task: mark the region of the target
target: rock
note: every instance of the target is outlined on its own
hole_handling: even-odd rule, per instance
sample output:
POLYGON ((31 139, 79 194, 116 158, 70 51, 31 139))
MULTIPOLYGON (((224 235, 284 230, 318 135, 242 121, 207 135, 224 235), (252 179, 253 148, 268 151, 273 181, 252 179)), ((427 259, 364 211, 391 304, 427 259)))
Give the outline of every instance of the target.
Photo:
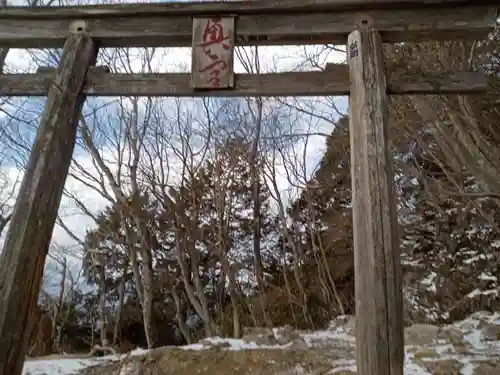
POLYGON ((144 370, 143 369, 143 363, 138 361, 130 361, 126 363, 123 363, 118 374, 119 375, 142 375, 144 370))
POLYGON ((224 341, 220 340, 221 341, 215 341, 207 339, 204 339, 198 342, 204 346, 211 348, 218 349, 222 349, 231 347, 231 345, 228 341, 224 341))
MULTIPOLYGON (((180 349, 173 347, 160 347, 149 351, 145 354, 142 356, 145 362, 156 362, 160 361, 163 357, 167 356, 172 352, 177 350, 178 351, 180 349)), ((141 356, 138 357, 141 358, 141 356)))
POLYGON ((289 349, 294 350, 308 350, 309 348, 307 344, 303 338, 302 337, 298 337, 292 341, 290 346, 286 347, 289 349))
POLYGON ((335 328, 338 327, 345 325, 349 320, 352 317, 349 315, 340 315, 336 317, 335 318, 331 323, 331 326, 335 328))
POLYGON ((438 354, 433 350, 429 348, 423 347, 417 347, 410 350, 414 355, 415 359, 432 358, 438 356, 438 354))
POLYGON ((340 328, 350 332, 355 330, 355 316, 351 315, 340 315, 330 322, 328 329, 332 331, 334 331, 340 328))
POLYGON ((451 358, 450 360, 444 360, 433 362, 425 362, 425 366, 432 375, 461 375, 461 370, 462 366, 460 362, 451 358))
POLYGON ((500 340, 500 326, 491 323, 487 323, 482 327, 482 331, 483 335, 485 341, 496 341, 500 340))
POLYGON ((345 331, 349 333, 354 335, 356 332, 356 317, 354 316, 349 316, 349 318, 343 327, 345 331))
POLYGON ((469 354, 472 346, 471 346, 469 342, 468 344, 458 345, 454 345, 455 352, 459 354, 469 354))
POLYGON ((474 368, 472 374, 473 375, 496 375, 500 373, 500 366, 498 363, 494 363, 489 361, 484 361, 486 362, 475 362, 474 364, 474 368))
POLYGON ((217 342, 213 343, 212 348, 219 349, 223 349, 231 347, 231 344, 229 342, 225 341, 219 341, 221 342, 217 342))
POLYGON ((465 320, 459 323, 461 328, 469 333, 478 328, 481 328, 490 323, 489 321, 491 317, 491 313, 484 311, 476 311, 465 320))
POLYGON ((463 346, 466 344, 464 340, 464 333, 457 328, 452 326, 447 326, 449 327, 444 327, 439 333, 439 338, 458 346, 463 346))
POLYGON ((256 327, 251 330, 246 331, 249 332, 243 336, 242 341, 249 343, 253 342, 259 345, 273 346, 279 344, 272 330, 273 329, 262 327, 256 327))
POLYGON ((476 311, 470 315, 469 319, 474 320, 476 320, 481 322, 485 322, 489 320, 491 318, 492 314, 491 312, 484 310, 479 310, 477 311, 476 311))
POLYGON ((277 329, 276 332, 275 336, 277 341, 280 345, 285 345, 297 339, 301 339, 301 338, 300 334, 295 331, 290 325, 285 325, 285 326, 277 329))
POLYGON ((439 327, 431 325, 425 324, 415 324, 405 329, 405 345, 427 345, 433 343, 439 339, 439 327))

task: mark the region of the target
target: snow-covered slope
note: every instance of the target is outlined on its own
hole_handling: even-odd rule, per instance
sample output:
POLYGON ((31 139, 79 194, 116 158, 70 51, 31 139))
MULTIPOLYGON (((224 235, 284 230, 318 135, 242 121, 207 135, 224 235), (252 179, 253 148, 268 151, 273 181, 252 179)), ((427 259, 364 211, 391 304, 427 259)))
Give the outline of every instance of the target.
MULTIPOLYGON (((195 369, 197 373, 205 374, 213 373, 215 365, 223 368, 221 374, 241 374, 241 365, 248 363, 248 373, 273 374, 277 371, 271 367, 281 361, 287 366, 280 367, 280 374, 299 374, 306 375, 318 373, 317 366, 327 367, 328 374, 355 374, 356 368, 355 359, 354 318, 344 318, 332 323, 328 330, 313 332, 292 332, 281 329, 255 331, 241 340, 217 338, 206 339, 199 343, 179 348, 162 348, 149 352, 138 349, 124 357, 113 356, 90 359, 66 358, 39 360, 28 360, 25 364, 23 375, 70 375, 78 373, 85 374, 88 367, 101 365, 99 372, 89 373, 132 375, 139 373, 137 367, 142 365, 141 361, 134 360, 144 355, 156 358, 154 362, 163 369, 160 358, 166 357, 172 366, 165 374, 177 374, 175 367, 171 362, 175 360, 189 362, 190 356, 197 357, 192 362, 202 366, 195 369), (225 352, 233 352, 224 358, 223 367, 219 359, 213 362, 213 356, 223 356, 225 352), (232 370, 232 359, 240 366, 238 370, 232 370), (260 360, 263 365, 258 372, 254 369, 257 364, 260 360), (244 357, 252 357, 251 361, 245 362, 244 357), (290 355, 290 350, 294 350, 294 354, 290 355), (258 361, 255 355, 259 351, 258 361), (235 360, 237 354, 240 358, 235 360)), ((500 374, 500 314, 480 312, 474 314, 465 320, 449 326, 415 325, 406 329, 405 333, 406 347, 406 358, 405 375, 487 375, 500 374)), ((194 370, 183 367, 187 374, 194 370)))

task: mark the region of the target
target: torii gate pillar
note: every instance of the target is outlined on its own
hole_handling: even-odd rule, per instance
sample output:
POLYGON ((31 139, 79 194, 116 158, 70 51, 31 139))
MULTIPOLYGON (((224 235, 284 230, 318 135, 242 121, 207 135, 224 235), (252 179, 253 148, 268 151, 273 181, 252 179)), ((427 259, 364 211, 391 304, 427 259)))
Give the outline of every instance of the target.
POLYGON ((404 335, 402 289, 402 275, 397 224, 393 166, 388 137, 389 108, 381 38, 379 33, 372 29, 358 29, 349 34, 347 47, 350 75, 350 97, 349 108, 354 244, 357 353, 358 375, 403 375, 404 363, 404 335))

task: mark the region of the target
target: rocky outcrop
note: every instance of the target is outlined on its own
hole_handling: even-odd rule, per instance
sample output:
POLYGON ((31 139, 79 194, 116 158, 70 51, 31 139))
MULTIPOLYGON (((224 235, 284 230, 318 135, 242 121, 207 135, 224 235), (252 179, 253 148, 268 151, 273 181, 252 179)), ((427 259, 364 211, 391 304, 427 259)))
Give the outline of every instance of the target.
POLYGON ((289 325, 284 326, 276 329, 253 327, 245 330, 246 332, 242 339, 245 343, 254 343, 259 346, 284 346, 289 349, 305 350, 309 349, 306 343, 299 333, 294 330, 294 328, 289 325))

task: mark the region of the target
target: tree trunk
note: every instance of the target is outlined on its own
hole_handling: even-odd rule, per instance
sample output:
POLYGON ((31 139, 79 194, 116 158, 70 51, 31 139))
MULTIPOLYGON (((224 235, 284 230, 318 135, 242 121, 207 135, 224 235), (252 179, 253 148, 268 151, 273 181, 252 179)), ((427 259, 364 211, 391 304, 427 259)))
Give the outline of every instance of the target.
POLYGON ((117 345, 119 337, 119 330, 121 322, 122 315, 124 303, 125 285, 125 276, 127 268, 125 268, 118 288, 119 299, 118 303, 118 307, 115 316, 115 320, 113 334, 113 338, 112 345, 113 347, 117 345))
POLYGON ((65 290, 66 277, 67 267, 67 261, 65 257, 63 263, 63 268, 61 272, 61 278, 59 294, 57 302, 54 308, 53 321, 53 326, 52 337, 54 349, 58 351, 58 341, 57 337, 58 327, 58 323, 60 319, 61 312, 63 305, 64 296, 65 290))
POLYGON ((207 337, 213 336, 212 322, 211 321, 208 308, 208 302, 204 296, 203 289, 199 290, 200 286, 199 274, 198 277, 198 282, 196 287, 194 289, 189 277, 192 273, 188 266, 181 248, 181 238, 177 238, 175 248, 177 261, 181 269, 182 278, 187 295, 190 302, 202 320, 204 324, 205 333, 207 337))
POLYGON ((252 180, 253 180, 252 192, 253 210, 253 241, 254 263, 254 270, 258 288, 259 297, 261 312, 266 326, 270 326, 270 322, 267 315, 267 308, 263 296, 264 290, 261 249, 261 209, 260 196, 261 188, 259 172, 259 147, 262 125, 263 104, 261 98, 257 98, 257 113, 254 117, 256 128, 255 137, 253 141, 251 153, 252 180))
MULTIPOLYGON (((135 284, 142 310, 144 330, 148 347, 149 350, 154 347, 156 340, 156 334, 154 331, 154 325, 152 321, 153 315, 153 284, 154 280, 153 275, 151 255, 148 250, 143 250, 141 254, 142 256, 142 274, 141 274, 137 257, 137 251, 133 241, 132 240, 130 230, 126 230, 126 234, 128 239, 130 250, 129 255, 135 284)), ((138 218, 135 223, 142 226, 138 218)))
POLYGON ((173 296, 176 307, 176 319, 178 323, 179 328, 181 331, 188 344, 190 344, 193 342, 189 329, 185 323, 185 319, 183 315, 182 310, 181 300, 178 292, 177 291, 177 285, 175 285, 172 289, 172 296, 173 296))
POLYGON ((228 276, 229 280, 229 290, 231 302, 233 322, 233 337, 240 338, 241 334, 241 329, 240 314, 238 300, 238 290, 235 272, 231 267, 225 253, 225 251, 220 258, 224 272, 228 276))
POLYGON ((102 347, 107 347, 108 345, 106 323, 106 314, 105 310, 106 306, 106 284, 105 277, 104 268, 101 264, 99 267, 99 308, 100 330, 100 338, 102 347))
POLYGON ((153 314, 153 286, 154 280, 151 255, 149 248, 143 250, 141 254, 143 259, 142 269, 143 273, 143 301, 142 306, 144 329, 147 341, 148 349, 152 349, 156 344, 156 333, 154 329, 153 314))

